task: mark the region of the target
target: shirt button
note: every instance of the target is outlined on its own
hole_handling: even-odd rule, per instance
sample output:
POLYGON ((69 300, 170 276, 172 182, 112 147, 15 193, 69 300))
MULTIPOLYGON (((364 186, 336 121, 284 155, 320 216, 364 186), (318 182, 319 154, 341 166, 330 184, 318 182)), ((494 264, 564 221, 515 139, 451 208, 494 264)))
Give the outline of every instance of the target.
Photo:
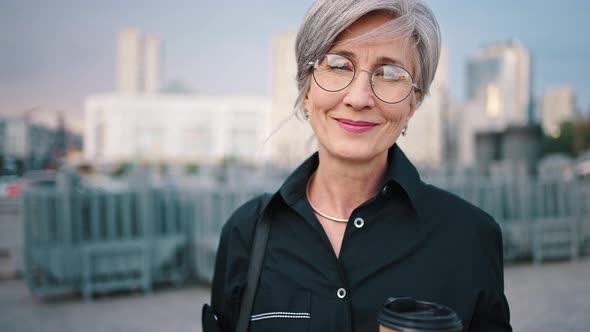
POLYGON ((364 225, 364 220, 361 218, 356 218, 354 221, 354 223, 355 227, 359 228, 359 229, 363 227, 364 225))
POLYGON ((388 191, 388 187, 387 185, 383 187, 382 190, 382 194, 385 195, 386 195, 388 191))
POLYGON ((339 288, 337 292, 337 296, 341 299, 345 298, 346 296, 346 290, 343 288, 339 288))

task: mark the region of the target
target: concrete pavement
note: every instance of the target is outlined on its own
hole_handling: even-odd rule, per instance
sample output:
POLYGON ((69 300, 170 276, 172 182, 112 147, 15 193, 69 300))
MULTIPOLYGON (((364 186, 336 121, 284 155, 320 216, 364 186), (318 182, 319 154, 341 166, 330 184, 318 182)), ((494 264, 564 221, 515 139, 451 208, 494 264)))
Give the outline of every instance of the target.
MULTIPOLYGON (((200 332, 200 315, 201 305, 209 298, 209 289, 201 287, 191 287, 157 290, 151 295, 145 296, 140 293, 130 293, 101 297, 90 303, 85 303, 80 296, 67 297, 41 302, 32 298, 22 280, 0 281, 0 332, 72 332, 76 331, 93 332, 187 332, 191 331, 200 332)), ((574 262, 559 262, 540 265, 524 264, 507 266, 505 270, 506 293, 510 304, 514 331, 531 332, 549 331, 572 332, 590 332, 590 256, 574 262)))

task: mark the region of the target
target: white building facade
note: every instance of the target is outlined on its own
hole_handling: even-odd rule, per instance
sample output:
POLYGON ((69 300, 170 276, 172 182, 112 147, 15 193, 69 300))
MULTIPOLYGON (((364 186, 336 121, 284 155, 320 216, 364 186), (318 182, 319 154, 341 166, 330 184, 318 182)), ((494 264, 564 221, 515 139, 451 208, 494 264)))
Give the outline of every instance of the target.
POLYGON ((556 138, 560 136, 560 126, 562 122, 574 120, 576 115, 575 108, 575 92, 574 87, 564 86, 550 88, 544 93, 542 101, 542 124, 544 133, 553 137, 556 138))
POLYGON ((443 45, 436 74, 430 88, 430 93, 424 98, 423 102, 414 114, 408 125, 407 136, 400 136, 397 142, 400 147, 412 162, 419 166, 434 167, 439 166, 446 162, 446 153, 447 145, 449 140, 447 131, 450 107, 449 102, 449 80, 448 49, 443 45))
POLYGON ((153 95, 135 96, 127 95, 107 94, 87 97, 85 108, 84 156, 87 160, 95 162, 153 161, 172 163, 192 162, 215 163, 227 158, 232 158, 257 164, 267 160, 262 151, 269 133, 270 121, 270 100, 262 97, 234 96, 153 95))
POLYGON ((502 130, 509 126, 520 126, 529 124, 531 120, 531 59, 530 52, 519 42, 515 40, 509 42, 493 44, 481 49, 472 57, 468 60, 467 69, 467 95, 467 101, 471 103, 478 101, 483 103, 478 116, 484 119, 486 130, 502 130))
POLYGON ((299 164, 307 157, 317 149, 317 144, 309 123, 295 116, 295 103, 298 93, 296 81, 297 66, 295 56, 295 46, 296 32, 283 32, 275 34, 272 44, 272 127, 273 133, 269 140, 270 145, 269 152, 273 163, 282 166, 291 167, 299 164))
POLYGON ((458 124, 456 131, 457 139, 457 160, 460 165, 471 166, 476 163, 475 139, 478 132, 502 131, 511 126, 525 126, 535 122, 534 116, 531 105, 531 54, 520 42, 514 40, 509 42, 493 44, 481 49, 469 59, 467 64, 466 95, 466 100, 462 106, 457 118, 458 124))

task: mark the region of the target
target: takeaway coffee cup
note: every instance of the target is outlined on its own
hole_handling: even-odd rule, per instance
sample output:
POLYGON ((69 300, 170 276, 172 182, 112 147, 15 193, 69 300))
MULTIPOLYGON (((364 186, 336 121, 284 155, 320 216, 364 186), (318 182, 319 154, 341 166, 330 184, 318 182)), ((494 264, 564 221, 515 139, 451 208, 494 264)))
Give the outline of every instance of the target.
POLYGON ((434 303, 420 301, 407 297, 401 298, 390 298, 382 307, 378 314, 379 332, 460 332, 462 329, 462 324, 457 314, 450 308, 434 303))

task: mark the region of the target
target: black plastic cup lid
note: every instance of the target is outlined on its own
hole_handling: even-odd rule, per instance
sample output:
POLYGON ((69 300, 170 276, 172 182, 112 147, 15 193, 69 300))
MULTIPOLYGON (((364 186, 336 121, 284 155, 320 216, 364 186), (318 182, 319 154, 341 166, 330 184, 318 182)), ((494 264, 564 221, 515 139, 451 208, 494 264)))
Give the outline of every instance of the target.
POLYGON ((404 332, 458 332, 462 330, 462 323, 457 314, 452 309, 445 306, 429 302, 419 301, 409 297, 401 298, 389 298, 387 302, 383 305, 378 315, 378 322, 382 325, 388 328, 404 332))

